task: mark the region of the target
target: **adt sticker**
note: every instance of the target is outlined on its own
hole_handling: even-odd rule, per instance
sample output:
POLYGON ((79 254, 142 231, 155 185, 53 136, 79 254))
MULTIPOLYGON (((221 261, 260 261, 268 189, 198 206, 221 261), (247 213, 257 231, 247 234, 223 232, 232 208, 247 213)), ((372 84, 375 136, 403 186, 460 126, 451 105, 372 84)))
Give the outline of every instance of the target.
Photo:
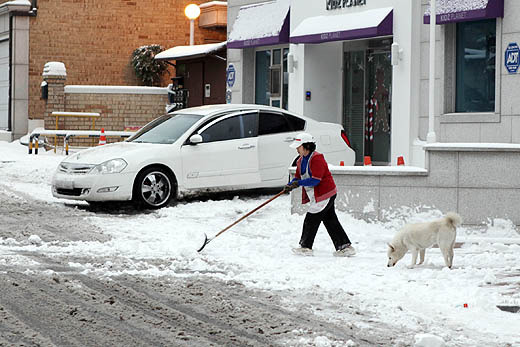
POLYGON ((235 82, 236 72, 236 71, 232 63, 228 67, 226 77, 228 87, 232 88, 235 82))
POLYGON ((520 64, 519 57, 520 50, 518 45, 516 44, 518 43, 509 43, 508 47, 506 48, 505 55, 505 66, 508 71, 510 74, 515 73, 516 73, 518 69, 520 64))

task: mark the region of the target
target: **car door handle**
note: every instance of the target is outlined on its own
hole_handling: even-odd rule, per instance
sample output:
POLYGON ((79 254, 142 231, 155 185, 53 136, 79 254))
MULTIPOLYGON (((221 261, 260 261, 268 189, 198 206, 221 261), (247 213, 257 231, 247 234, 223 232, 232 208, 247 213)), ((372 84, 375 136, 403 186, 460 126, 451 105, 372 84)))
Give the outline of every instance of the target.
POLYGON ((293 137, 288 137, 284 139, 284 142, 291 142, 295 140, 295 138, 293 137))
POLYGON ((248 144, 244 144, 240 146, 239 145, 238 149, 250 149, 255 147, 254 145, 248 144))

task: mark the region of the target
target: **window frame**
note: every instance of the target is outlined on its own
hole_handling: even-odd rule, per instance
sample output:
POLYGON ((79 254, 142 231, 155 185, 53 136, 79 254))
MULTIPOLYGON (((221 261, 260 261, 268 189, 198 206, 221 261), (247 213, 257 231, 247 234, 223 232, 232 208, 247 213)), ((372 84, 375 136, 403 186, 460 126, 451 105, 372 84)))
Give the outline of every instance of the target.
POLYGON ((456 89, 457 41, 457 23, 446 24, 442 26, 444 33, 444 70, 442 74, 442 83, 444 87, 442 106, 443 111, 440 116, 440 123, 496 123, 500 122, 501 95, 501 82, 503 54, 502 45, 502 18, 495 18, 496 22, 496 46, 495 69, 495 110, 486 112, 456 112, 456 89))
MULTIPOLYGON (((276 107, 286 111, 288 110, 284 108, 284 98, 287 98, 286 102, 288 107, 289 101, 284 89, 284 74, 289 72, 283 70, 287 68, 284 64, 284 51, 286 48, 289 53, 289 47, 288 43, 283 45, 267 46, 262 46, 254 48, 253 60, 254 67, 253 96, 253 100, 256 100, 256 93, 257 95, 256 85, 257 61, 256 56, 257 52, 266 51, 270 51, 270 62, 267 79, 269 84, 268 89, 269 94, 267 106, 276 107), (277 70, 279 74, 280 84, 279 89, 280 87, 279 93, 275 94, 271 94, 272 88, 271 82, 272 74, 277 72, 272 70, 277 70), (274 50, 280 50, 280 58, 281 60, 279 64, 274 64, 274 50), (277 102, 281 105, 279 107, 273 104, 277 102)), ((289 85, 287 88, 287 95, 288 93, 289 85)))

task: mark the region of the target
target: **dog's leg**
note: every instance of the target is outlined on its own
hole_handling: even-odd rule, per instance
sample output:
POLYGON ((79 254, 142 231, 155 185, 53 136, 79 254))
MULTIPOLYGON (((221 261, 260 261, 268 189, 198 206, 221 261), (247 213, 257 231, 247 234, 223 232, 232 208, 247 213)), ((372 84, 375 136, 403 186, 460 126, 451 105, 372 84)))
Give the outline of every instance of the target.
POLYGON ((418 251, 417 249, 413 249, 412 252, 412 260, 410 268, 412 268, 416 265, 417 261, 418 251))
POLYGON ((453 249, 455 241, 455 238, 451 238, 450 240, 439 240, 439 247, 441 251, 444 258, 445 264, 447 267, 451 269, 452 265, 453 257, 453 249))
POLYGON ((450 265, 449 267, 451 268, 453 264, 454 252, 454 242, 453 242, 449 250, 449 257, 450 265))
POLYGON ((424 263, 425 255, 425 249, 421 249, 420 252, 420 258, 419 265, 423 264, 424 263))
POLYGON ((450 253, 450 249, 446 247, 442 247, 441 249, 440 247, 445 263, 445 265, 449 268, 451 268, 450 253))

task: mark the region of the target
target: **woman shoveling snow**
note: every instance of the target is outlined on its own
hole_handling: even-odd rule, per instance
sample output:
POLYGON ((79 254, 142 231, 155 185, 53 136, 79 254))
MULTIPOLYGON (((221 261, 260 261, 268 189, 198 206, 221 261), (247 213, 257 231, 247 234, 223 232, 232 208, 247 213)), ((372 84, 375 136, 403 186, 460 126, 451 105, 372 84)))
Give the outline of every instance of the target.
POLYGON ((295 148, 300 156, 297 162, 295 178, 288 183, 284 188, 284 192, 288 192, 302 185, 302 204, 310 203, 308 209, 303 225, 302 235, 299 243, 300 247, 293 249, 293 253, 301 255, 312 255, 312 247, 319 227, 322 221, 332 241, 336 250, 333 254, 335 256, 351 256, 355 255, 355 249, 352 247, 351 242, 340 223, 335 211, 335 202, 337 191, 336 186, 327 164, 323 155, 316 151, 316 146, 314 137, 307 133, 299 133, 289 147, 295 148))

